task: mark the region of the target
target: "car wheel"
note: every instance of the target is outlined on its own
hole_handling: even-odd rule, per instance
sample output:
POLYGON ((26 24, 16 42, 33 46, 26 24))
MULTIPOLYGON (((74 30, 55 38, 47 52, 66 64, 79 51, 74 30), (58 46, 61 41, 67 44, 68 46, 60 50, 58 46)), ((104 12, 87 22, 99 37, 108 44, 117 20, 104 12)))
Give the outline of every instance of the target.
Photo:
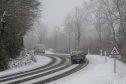
POLYGON ((81 64, 85 63, 84 62, 84 60, 81 60, 81 64))

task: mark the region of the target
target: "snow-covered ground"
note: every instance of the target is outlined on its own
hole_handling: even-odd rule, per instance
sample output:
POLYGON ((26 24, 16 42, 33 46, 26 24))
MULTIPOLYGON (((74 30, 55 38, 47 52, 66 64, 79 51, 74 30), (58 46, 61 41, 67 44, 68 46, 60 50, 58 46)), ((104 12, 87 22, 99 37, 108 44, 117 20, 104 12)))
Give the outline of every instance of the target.
MULTIPOLYGON (((117 73, 114 73, 113 66, 113 61, 115 60, 108 58, 107 59, 107 63, 105 63, 105 58, 104 56, 94 55, 87 55, 87 59, 89 60, 89 64, 86 67, 79 71, 70 75, 60 79, 53 82, 48 83, 51 84, 126 84, 126 65, 121 62, 117 60, 116 62, 117 66, 117 73)), ((37 60, 37 62, 31 65, 26 65, 28 66, 21 67, 17 69, 12 69, 1 72, 0 73, 0 77, 4 75, 16 73, 29 70, 42 66, 43 66, 49 63, 50 61, 51 63, 51 59, 47 57, 43 56, 36 55, 38 56, 35 56, 37 60)), ((57 72, 44 77, 44 78, 48 78, 49 76, 49 78, 62 73, 71 69, 77 66, 75 65, 74 65, 70 67, 61 71, 59 71, 57 72)), ((33 80, 35 81, 34 82, 36 82, 44 79, 42 78, 37 78, 33 80)), ((46 53, 51 54, 56 54, 51 52, 49 52, 51 51, 46 51, 46 53)), ((29 82, 33 82, 34 81, 27 81, 29 82)), ((61 61, 60 59, 59 61, 61 61)), ((24 83, 26 83, 25 81, 24 83)))
POLYGON ((117 73, 114 73, 113 68, 113 59, 107 58, 107 63, 105 63, 105 58, 101 56, 95 55, 87 55, 88 60, 89 58, 89 62, 88 66, 87 66, 81 70, 77 72, 66 77, 60 79, 56 81, 49 83, 52 84, 126 84, 126 65, 122 63, 119 61, 117 61, 117 73))
POLYGON ((55 53, 49 50, 45 51, 45 54, 50 54, 61 55, 69 55, 71 54, 59 53, 55 53))
POLYGON ((44 56, 36 55, 35 57, 37 61, 38 62, 33 63, 32 65, 28 65, 21 67, 17 68, 13 68, 2 72, 0 72, 0 77, 1 77, 5 75, 16 73, 20 73, 19 72, 31 70, 45 65, 49 63, 50 61, 51 63, 51 58, 44 56))
POLYGON ((45 54, 55 54, 53 52, 49 51, 48 52, 46 49, 45 54))

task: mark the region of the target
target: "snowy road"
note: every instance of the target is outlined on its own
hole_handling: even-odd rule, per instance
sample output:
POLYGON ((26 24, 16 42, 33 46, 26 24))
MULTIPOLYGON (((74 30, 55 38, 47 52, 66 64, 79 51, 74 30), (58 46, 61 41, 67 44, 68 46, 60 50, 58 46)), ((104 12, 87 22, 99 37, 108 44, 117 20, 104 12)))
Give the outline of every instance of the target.
POLYGON ((18 83, 25 84, 32 84, 30 83, 34 84, 32 83, 39 84, 44 84, 50 82, 51 82, 58 79, 73 73, 81 69, 87 65, 88 64, 88 60, 86 64, 76 65, 71 65, 70 59, 69 55, 57 54, 59 55, 53 54, 48 54, 45 56, 51 59, 51 61, 45 65, 42 66, 31 70, 19 72, 18 73, 8 74, 1 76, 0 77, 0 83, 3 84, 20 84, 18 83))
POLYGON ((107 56, 107 63, 105 62, 105 58, 104 56, 94 55, 88 55, 86 56, 89 61, 89 62, 88 66, 87 66, 79 71, 70 75, 67 76, 58 80, 54 81, 48 84, 126 84, 126 65, 118 60, 116 62, 116 66, 117 64, 116 71, 118 72, 114 73, 113 66, 113 58, 108 58, 107 56))

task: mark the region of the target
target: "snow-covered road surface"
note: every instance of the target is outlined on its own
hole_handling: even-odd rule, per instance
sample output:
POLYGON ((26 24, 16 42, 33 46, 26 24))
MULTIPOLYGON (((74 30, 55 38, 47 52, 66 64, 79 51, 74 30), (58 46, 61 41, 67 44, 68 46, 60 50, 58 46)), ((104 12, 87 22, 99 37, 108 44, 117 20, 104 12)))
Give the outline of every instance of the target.
MULTIPOLYGON (((35 67, 36 66, 34 66, 30 69, 34 69, 32 70, 26 70, 22 68, 22 72, 21 69, 18 71, 18 68, 17 70, 14 74, 14 72, 12 69, 13 73, 9 73, 10 71, 12 70, 7 71, 6 70, 3 75, 2 71, 0 74, 2 74, 0 78, 0 83, 5 84, 17 84, 22 83, 24 84, 39 83, 41 84, 53 81, 65 76, 66 76, 75 72, 79 70, 85 66, 86 66, 86 64, 84 65, 71 65, 70 57, 69 56, 65 54, 66 55, 61 54, 63 55, 56 54, 55 56, 55 54, 49 55, 51 54, 47 55, 46 56, 45 58, 47 59, 44 59, 45 60, 49 62, 47 62, 42 64, 37 64, 40 66, 38 67, 36 67, 38 69, 35 69, 35 67), (5 72, 6 72, 9 74, 5 74, 5 72), (21 73, 19 72, 21 71, 21 73)), ((43 61, 43 59, 41 59, 41 57, 39 57, 39 61, 38 63, 40 63, 42 61, 43 61)), ((42 58, 43 56, 44 57, 43 55, 42 58)))
POLYGON ((121 62, 117 60, 117 72, 115 75, 113 68, 113 59, 107 58, 107 63, 105 63, 105 58, 104 56, 94 55, 87 55, 87 59, 89 60, 89 65, 84 68, 83 69, 84 65, 71 65, 70 62, 69 56, 66 54, 56 54, 52 53, 54 54, 49 54, 45 57, 46 56, 38 56, 39 62, 34 65, 30 66, 26 66, 24 68, 8 70, 9 71, 0 72, 0 84, 7 84, 5 83, 13 84, 20 84, 18 83, 25 84, 33 84, 31 83, 38 84, 46 84, 44 83, 51 84, 126 84, 126 65, 121 62), (28 67, 30 68, 28 69, 27 67, 28 67), (10 74, 15 74, 13 75, 10 74), (79 72, 78 70, 79 68, 79 72), (21 75, 20 73, 21 71, 21 75), (75 71, 76 73, 74 73, 75 71), (77 72, 76 71, 77 69, 77 72), (50 83, 47 83, 48 82, 50 83))
POLYGON ((37 55, 36 58, 36 60, 38 60, 37 63, 33 63, 35 64, 25 66, 18 68, 14 69, 16 68, 13 69, 11 69, 1 72, 0 73, 0 77, 2 77, 8 75, 19 73, 26 71, 32 70, 37 68, 40 67, 44 66, 48 64, 52 61, 52 59, 48 57, 37 55), (39 60, 39 59, 43 59, 43 61, 39 60), (47 61, 46 62, 46 60, 47 60, 47 61))
POLYGON ((115 74, 113 70, 113 59, 107 58, 107 63, 105 63, 105 59, 104 56, 94 55, 88 55, 87 57, 89 61, 89 62, 88 66, 84 68, 79 71, 68 76, 58 80, 50 83, 51 84, 126 84, 126 65, 119 61, 117 61, 117 73, 115 74))
MULTIPOLYGON (((50 59, 49 58, 47 59, 43 59, 45 60, 49 60, 47 62, 49 63, 47 64, 43 63, 44 64, 39 64, 37 65, 41 65, 35 68, 36 69, 32 68, 31 70, 23 71, 18 73, 8 74, 4 76, 1 77, 0 81, 4 81, 9 80, 11 81, 11 79, 15 79, 16 77, 16 79, 21 77, 24 76, 28 76, 34 74, 32 73, 41 72, 43 70, 56 65, 56 64, 60 62, 60 59, 56 58, 54 58, 50 57, 52 61, 50 63, 50 59), (56 62, 54 61, 59 60, 56 62)), ((38 62, 40 61, 40 59, 37 63, 41 63, 43 62, 38 62)), ((42 59, 44 57, 43 55, 42 59)), ((23 66, 22 68, 24 68, 23 66)), ((40 58, 41 60, 41 57, 40 58)), ((46 56, 46 58, 47 58, 47 57, 46 56)), ((32 67, 32 66, 31 65, 31 67, 32 67)), ((34 67, 34 66, 33 65, 33 67, 34 67)), ((25 68, 26 68, 26 67, 25 66, 25 68)))

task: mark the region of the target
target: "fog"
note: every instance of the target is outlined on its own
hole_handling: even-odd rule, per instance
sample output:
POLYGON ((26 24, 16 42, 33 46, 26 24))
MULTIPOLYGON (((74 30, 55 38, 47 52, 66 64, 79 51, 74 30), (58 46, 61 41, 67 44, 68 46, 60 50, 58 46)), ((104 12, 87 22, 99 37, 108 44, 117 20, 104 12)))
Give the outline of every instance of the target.
MULTIPOLYGON (((120 40, 119 33, 119 24, 120 24, 117 19, 118 16, 119 18, 117 11, 118 12, 115 7, 114 1, 96 0, 42 0, 41 2, 40 11, 41 9, 39 20, 35 22, 35 26, 33 26, 33 32, 38 35, 34 35, 35 38, 33 39, 37 39, 33 43, 43 44, 45 45, 47 49, 53 49, 57 51, 65 52, 69 52, 72 50, 86 50, 90 49, 92 52, 93 53, 99 53, 101 49, 107 51, 107 50, 111 44, 116 42, 119 43, 119 38, 120 40), (115 14, 114 16, 112 15, 115 14), (37 38, 35 37, 38 36, 37 38)), ((27 35, 30 36, 32 35, 27 35)))
POLYGON ((43 9, 42 15, 42 19, 45 24, 49 26, 47 27, 53 28, 55 26, 62 26, 62 24, 64 20, 67 15, 68 14, 74 11, 74 8, 78 6, 81 6, 83 2, 83 0, 42 0, 43 5, 42 9, 43 9))

